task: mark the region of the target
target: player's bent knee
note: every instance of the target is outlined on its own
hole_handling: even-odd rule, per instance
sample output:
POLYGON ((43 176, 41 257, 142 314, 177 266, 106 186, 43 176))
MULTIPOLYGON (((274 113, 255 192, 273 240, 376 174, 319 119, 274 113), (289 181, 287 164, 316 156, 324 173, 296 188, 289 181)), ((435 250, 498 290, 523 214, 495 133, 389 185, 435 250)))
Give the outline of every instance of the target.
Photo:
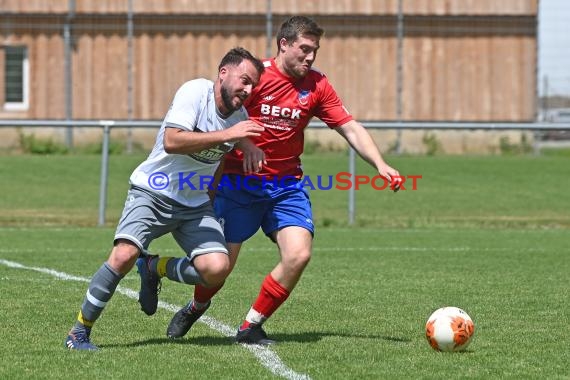
POLYGON ((204 282, 209 286, 216 286, 221 285, 229 274, 231 269, 229 258, 225 253, 213 253, 197 257, 194 261, 194 264, 204 282))
POLYGON ((138 247, 134 243, 124 240, 119 240, 112 250, 108 260, 109 265, 115 270, 123 274, 127 273, 131 269, 139 255, 140 251, 138 247))
POLYGON ((296 264, 300 267, 304 269, 308 264, 310 262, 311 256, 310 252, 307 253, 307 254, 299 256, 296 264))
POLYGON ((224 274, 218 273, 214 275, 212 274, 206 275, 208 276, 203 276, 204 285, 207 287, 215 287, 223 285, 228 274, 224 274))
POLYGON ((284 255, 283 260, 282 260, 285 265, 293 271, 302 271, 308 264, 311 258, 311 253, 308 249, 307 251, 300 251, 295 254, 288 255, 284 255))
POLYGON ((221 272, 216 272, 202 273, 201 275, 205 285, 208 287, 216 287, 222 285, 229 274, 229 271, 219 271, 221 272))

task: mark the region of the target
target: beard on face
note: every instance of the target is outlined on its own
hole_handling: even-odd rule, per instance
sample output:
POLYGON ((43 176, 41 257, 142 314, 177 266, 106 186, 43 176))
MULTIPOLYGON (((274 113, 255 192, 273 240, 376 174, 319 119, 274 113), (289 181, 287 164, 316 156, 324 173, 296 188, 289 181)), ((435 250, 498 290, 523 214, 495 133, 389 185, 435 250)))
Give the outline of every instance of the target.
POLYGON ((232 101, 232 97, 230 94, 228 89, 222 84, 220 90, 221 91, 221 95, 224 106, 228 111, 228 113, 232 112, 238 109, 240 107, 236 107, 233 103, 232 101))

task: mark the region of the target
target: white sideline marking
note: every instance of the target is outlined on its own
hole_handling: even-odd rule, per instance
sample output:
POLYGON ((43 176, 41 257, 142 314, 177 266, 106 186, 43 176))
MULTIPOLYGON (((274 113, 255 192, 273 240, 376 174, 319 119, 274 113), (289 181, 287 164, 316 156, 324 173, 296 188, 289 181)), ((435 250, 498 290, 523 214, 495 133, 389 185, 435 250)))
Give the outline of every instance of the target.
MULTIPOLYGON (((287 379, 296 380, 310 380, 311 378, 306 374, 298 373, 285 365, 276 353, 266 347, 258 345, 251 345, 241 344, 241 346, 249 350, 260 362, 265 367, 271 372, 276 375, 287 379)), ((0 259, 0 264, 4 265, 11 268, 31 270, 42 273, 45 273, 60 279, 68 281, 90 282, 90 279, 76 276, 46 268, 36 267, 29 267, 16 262, 0 259)), ((206 316, 202 316, 199 321, 206 324, 210 328, 228 337, 235 336, 235 329, 213 318, 206 316)), ((115 291, 132 299, 138 300, 138 292, 128 288, 118 286, 115 291)), ((176 312, 182 307, 160 301, 157 306, 172 312, 176 312)))

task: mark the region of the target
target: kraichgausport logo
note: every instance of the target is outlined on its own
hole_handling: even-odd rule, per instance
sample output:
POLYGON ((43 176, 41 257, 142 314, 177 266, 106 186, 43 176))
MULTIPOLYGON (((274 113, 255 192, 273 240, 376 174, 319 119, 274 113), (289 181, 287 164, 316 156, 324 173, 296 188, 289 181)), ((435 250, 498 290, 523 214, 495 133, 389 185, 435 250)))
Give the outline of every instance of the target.
MULTIPOLYGON (((320 175, 314 176, 306 175, 301 178, 297 178, 293 176, 276 177, 266 176, 262 177, 252 176, 222 175, 218 183, 217 188, 223 187, 232 190, 248 190, 252 191, 270 188, 303 188, 307 190, 339 190, 343 191, 352 189, 359 190, 364 187, 370 187, 375 190, 418 190, 418 180, 423 179, 421 175, 398 176, 390 180, 380 175, 373 176, 361 175, 353 175, 348 172, 340 172, 334 175, 320 175)), ((209 175, 199 175, 195 172, 179 172, 169 176, 163 172, 156 172, 149 175, 148 184, 151 189, 158 190, 165 190, 172 181, 174 186, 181 191, 185 189, 205 191, 214 189, 214 177, 209 175)))

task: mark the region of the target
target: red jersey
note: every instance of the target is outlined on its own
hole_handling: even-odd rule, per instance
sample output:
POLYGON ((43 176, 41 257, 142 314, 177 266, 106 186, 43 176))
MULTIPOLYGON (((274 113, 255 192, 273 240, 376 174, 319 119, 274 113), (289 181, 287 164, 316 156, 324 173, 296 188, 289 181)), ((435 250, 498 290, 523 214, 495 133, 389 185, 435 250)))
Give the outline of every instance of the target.
MULTIPOLYGON (((303 78, 299 79, 288 77, 281 73, 276 66, 274 59, 264 60, 265 71, 262 75, 259 83, 245 103, 250 119, 265 127, 260 136, 250 138, 254 143, 264 151, 267 163, 256 176, 263 177, 280 178, 287 176, 302 177, 302 172, 300 159, 304 146, 304 130, 313 116, 317 117, 331 128, 336 128, 354 119, 347 111, 325 75, 313 69, 303 78)), ((226 155, 224 173, 243 174, 242 162, 243 154, 239 151, 233 150, 226 155)))

